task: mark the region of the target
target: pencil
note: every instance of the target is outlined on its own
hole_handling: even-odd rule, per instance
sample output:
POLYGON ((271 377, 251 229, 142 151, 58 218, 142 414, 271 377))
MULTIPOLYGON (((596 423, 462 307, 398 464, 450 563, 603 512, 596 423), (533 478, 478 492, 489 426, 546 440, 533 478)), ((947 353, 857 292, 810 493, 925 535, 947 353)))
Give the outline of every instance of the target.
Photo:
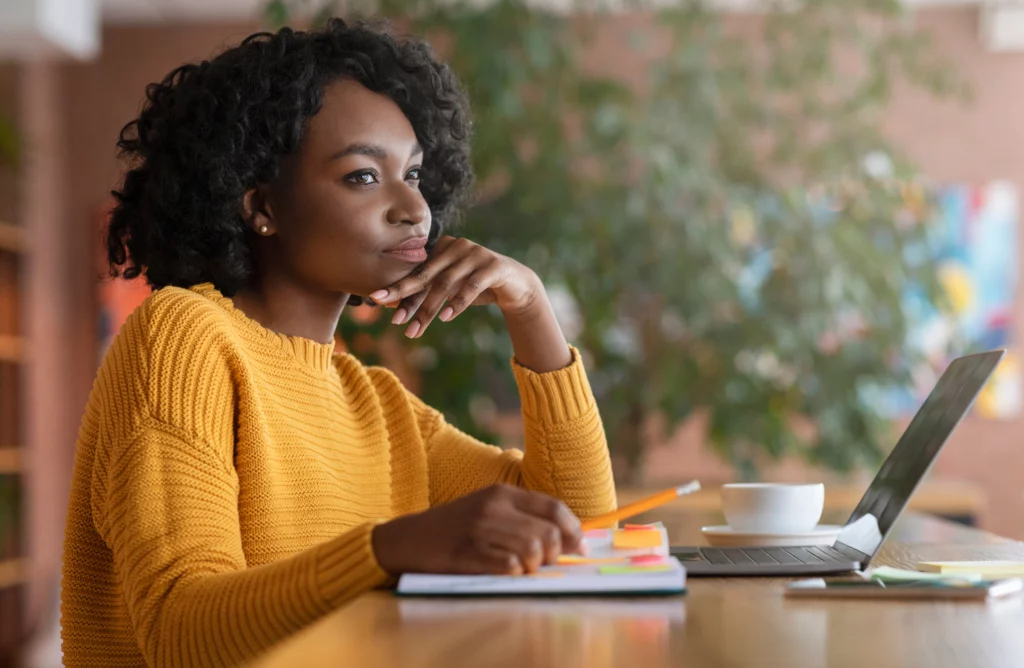
POLYGON ((651 496, 622 507, 617 510, 585 520, 581 523, 582 529, 586 531, 598 528, 603 528, 612 523, 616 523, 665 504, 681 496, 695 492, 700 489, 700 483, 695 480, 686 484, 666 489, 651 496))

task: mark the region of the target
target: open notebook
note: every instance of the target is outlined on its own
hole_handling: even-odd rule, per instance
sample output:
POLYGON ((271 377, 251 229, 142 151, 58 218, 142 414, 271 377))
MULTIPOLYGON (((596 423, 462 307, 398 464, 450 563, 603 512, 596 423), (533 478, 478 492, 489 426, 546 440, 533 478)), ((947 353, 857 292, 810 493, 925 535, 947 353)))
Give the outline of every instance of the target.
POLYGON ((537 595, 622 594, 673 594, 685 591, 686 573, 680 562, 668 554, 668 540, 664 527, 658 523, 621 529, 591 531, 584 536, 590 550, 587 557, 564 555, 558 564, 544 567, 535 575, 513 576, 443 575, 437 574, 407 574, 400 577, 396 593, 406 596, 537 595))

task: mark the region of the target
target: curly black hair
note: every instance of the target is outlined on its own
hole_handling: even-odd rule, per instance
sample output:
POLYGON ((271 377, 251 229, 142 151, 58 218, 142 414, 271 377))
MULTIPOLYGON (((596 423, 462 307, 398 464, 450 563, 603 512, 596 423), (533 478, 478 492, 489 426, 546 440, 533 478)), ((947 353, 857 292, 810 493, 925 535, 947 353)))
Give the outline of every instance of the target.
POLYGON ((474 181, 469 154, 471 124, 466 97, 451 69, 437 60, 428 44, 414 39, 396 39, 385 22, 349 24, 334 18, 323 29, 303 31, 284 28, 275 33, 259 32, 209 61, 177 67, 160 82, 148 85, 142 114, 123 128, 117 145, 130 164, 111 215, 106 239, 110 274, 131 279, 143 274, 152 288, 210 283, 229 297, 244 285, 253 269, 250 245, 253 233, 244 222, 242 212, 243 193, 278 176, 281 158, 299 150, 308 120, 322 108, 325 85, 346 77, 392 99, 407 116, 424 151, 424 170, 420 188, 433 216, 429 240, 433 245, 444 227, 456 222, 474 181))

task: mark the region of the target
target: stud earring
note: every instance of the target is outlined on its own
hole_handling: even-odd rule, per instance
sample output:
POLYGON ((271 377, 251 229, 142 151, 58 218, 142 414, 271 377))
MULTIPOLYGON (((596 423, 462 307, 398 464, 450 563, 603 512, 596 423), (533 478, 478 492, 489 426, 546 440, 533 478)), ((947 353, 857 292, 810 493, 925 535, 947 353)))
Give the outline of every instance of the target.
POLYGON ((268 229, 267 225, 262 225, 259 229, 260 233, 265 235, 267 233, 268 229))

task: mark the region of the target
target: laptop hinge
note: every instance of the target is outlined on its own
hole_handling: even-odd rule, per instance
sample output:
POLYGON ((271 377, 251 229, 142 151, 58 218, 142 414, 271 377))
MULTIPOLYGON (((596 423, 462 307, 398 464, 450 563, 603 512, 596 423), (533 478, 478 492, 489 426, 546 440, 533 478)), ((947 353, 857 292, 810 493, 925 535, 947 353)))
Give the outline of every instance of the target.
POLYGON ((833 546, 834 549, 853 561, 857 561, 865 568, 870 561, 872 557, 843 543, 837 541, 833 546))

